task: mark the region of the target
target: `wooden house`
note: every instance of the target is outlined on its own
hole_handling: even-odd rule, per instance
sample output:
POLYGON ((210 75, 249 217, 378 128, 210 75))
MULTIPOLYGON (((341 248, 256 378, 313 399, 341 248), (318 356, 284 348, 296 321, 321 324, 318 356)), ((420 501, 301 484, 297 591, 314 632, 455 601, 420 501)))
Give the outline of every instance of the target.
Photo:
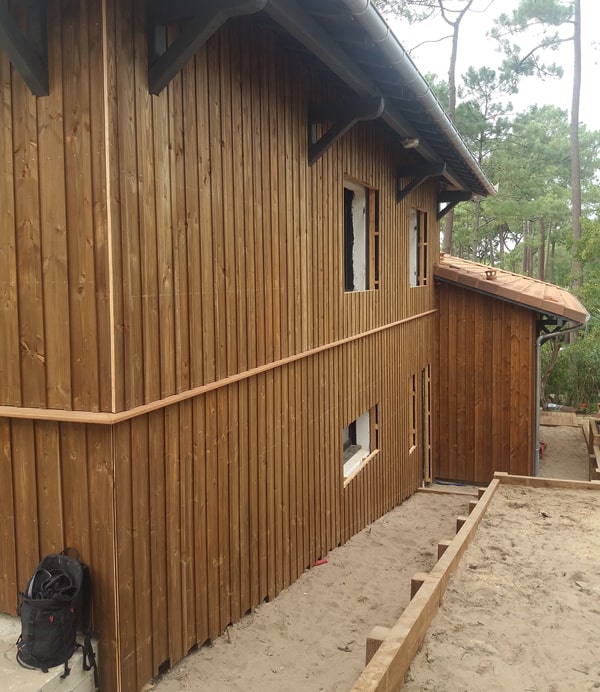
POLYGON ((152 677, 286 587, 327 552, 402 501, 432 476, 438 420, 438 308, 434 270, 439 253, 438 219, 459 201, 493 191, 428 87, 377 11, 366 0, 225 0, 199 3, 187 0, 0 0, 0 610, 14 613, 18 595, 41 556, 74 545, 92 570, 103 690, 138 690, 152 677))
POLYGON ((539 475, 539 454, 540 348, 544 341, 581 327, 587 322, 588 314, 579 301, 566 290, 546 282, 450 256, 443 256, 434 268, 439 308, 439 388, 436 411, 439 415, 434 465, 437 478, 488 484, 496 470, 518 475, 539 475))

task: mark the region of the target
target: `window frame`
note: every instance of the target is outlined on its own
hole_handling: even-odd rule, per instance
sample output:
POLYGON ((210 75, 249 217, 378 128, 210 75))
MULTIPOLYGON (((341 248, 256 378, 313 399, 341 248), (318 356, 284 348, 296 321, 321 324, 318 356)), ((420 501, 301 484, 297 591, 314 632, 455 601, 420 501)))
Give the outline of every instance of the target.
POLYGON ((409 387, 409 414, 410 418, 409 423, 409 454, 412 454, 417 448, 417 427, 418 423, 417 412, 417 381, 416 374, 414 373, 410 376, 409 387))
POLYGON ((411 207, 409 214, 409 283, 411 287, 424 287, 429 285, 429 269, 428 264, 429 260, 428 243, 428 212, 416 207, 411 207))
POLYGON ((342 431, 342 468, 345 484, 353 477, 373 458, 379 453, 379 414, 378 405, 376 404, 348 424, 342 431))
POLYGON ((378 290, 380 286, 380 271, 379 190, 347 176, 343 180, 343 234, 342 241, 343 263, 343 284, 345 293, 353 293, 365 291, 378 290), (362 206, 362 217, 359 224, 355 223, 359 217, 361 204, 362 206), (357 239, 361 246, 356 251, 357 239), (359 261, 363 260, 357 268, 359 261))

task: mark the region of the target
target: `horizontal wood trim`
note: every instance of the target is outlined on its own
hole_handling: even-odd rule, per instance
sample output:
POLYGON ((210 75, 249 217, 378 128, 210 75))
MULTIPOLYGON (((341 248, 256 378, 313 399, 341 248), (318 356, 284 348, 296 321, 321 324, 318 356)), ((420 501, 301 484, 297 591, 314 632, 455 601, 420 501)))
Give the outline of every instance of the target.
POLYGON ((500 472, 496 472, 494 477, 499 480, 501 484, 538 488, 585 490, 600 490, 600 481, 579 481, 573 480, 535 477, 504 474, 500 472))
POLYGON ((435 488, 427 487, 418 488, 417 492, 422 493, 444 495, 455 495, 466 497, 477 497, 477 493, 465 492, 460 491, 456 490, 444 490, 435 488))
POLYGON ((0 588, 0 610, 15 612, 14 594, 23 586, 43 553, 60 551, 66 544, 77 548, 91 568, 97 602, 104 604, 95 623, 101 642, 101 676, 109 689, 140 689, 168 659, 172 665, 195 645, 202 645, 267 598, 272 599, 331 550, 411 495, 423 481, 419 454, 408 455, 405 407, 410 387, 409 372, 418 372, 432 358, 435 315, 310 357, 113 426, 0 419, 0 562, 4 567, 0 588), (346 486, 343 477, 343 430, 350 420, 378 405, 378 452, 346 486))
POLYGON ((61 422, 71 422, 91 424, 112 425, 132 419, 196 397, 277 369, 284 366, 341 346, 434 314, 438 311, 434 309, 417 315, 355 335, 290 356, 248 370, 168 397, 121 412, 110 413, 54 410, 22 407, 0 406, 0 417, 16 419, 43 420, 61 422))

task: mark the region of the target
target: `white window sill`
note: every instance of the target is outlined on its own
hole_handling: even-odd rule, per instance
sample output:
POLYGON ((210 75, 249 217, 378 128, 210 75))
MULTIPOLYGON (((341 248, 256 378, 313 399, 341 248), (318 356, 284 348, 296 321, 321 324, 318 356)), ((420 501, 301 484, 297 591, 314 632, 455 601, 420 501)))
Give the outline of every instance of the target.
POLYGON ((344 487, 373 459, 379 454, 379 450, 377 449, 370 452, 361 449, 361 450, 351 457, 344 465, 343 472, 344 470, 344 487))

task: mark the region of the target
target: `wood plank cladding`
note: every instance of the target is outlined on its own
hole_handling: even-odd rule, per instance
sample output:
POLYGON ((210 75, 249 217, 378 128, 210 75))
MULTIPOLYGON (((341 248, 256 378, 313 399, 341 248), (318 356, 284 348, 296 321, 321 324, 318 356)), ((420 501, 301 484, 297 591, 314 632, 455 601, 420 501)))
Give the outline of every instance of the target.
MULTIPOLYGON (((147 95, 144 26, 136 3, 107 4, 104 13, 81 2, 58 3, 50 20, 51 44, 60 48, 51 60, 51 96, 36 100, 2 57, 2 160, 8 163, 0 191, 8 216, 3 219, 1 245, 4 293, 0 389, 0 405, 95 411, 125 410, 429 309, 429 291, 407 291, 406 206, 392 203, 393 169, 404 154, 381 125, 360 124, 313 167, 307 166, 306 122, 309 100, 336 98, 336 86, 295 52, 282 50, 282 38, 248 20, 228 23, 197 55, 158 98, 147 95), (380 290, 343 295, 341 284, 340 187, 346 174, 380 192, 380 290), (104 43, 93 29, 104 19, 104 43), (105 80, 106 90, 94 88, 105 80)), ((435 212, 430 185, 423 185, 406 203, 435 212)))
POLYGON ((1 52, 0 56, 0 160, 2 164, 0 180, 0 275, 2 302, 0 313, 0 403, 5 405, 78 410, 110 410, 109 386, 101 385, 101 373, 109 358, 110 346, 106 328, 100 329, 101 322, 107 318, 106 206, 104 172, 104 132, 102 90, 96 86, 102 83, 102 58, 96 27, 101 24, 100 3, 62 2, 49 7, 48 36, 51 88, 49 97, 35 98, 1 52))
POLYGON ((23 590, 42 555, 61 551, 66 546, 75 546, 92 569, 95 606, 94 623, 100 635, 99 646, 104 680, 115 680, 117 668, 115 652, 117 638, 114 599, 116 565, 114 515, 111 510, 114 490, 113 431, 109 426, 83 426, 78 424, 2 419, 0 425, 2 440, 0 503, 1 510, 0 561, 2 568, 0 583, 0 611, 14 612, 17 602, 17 592, 23 590))
POLYGON ((174 664, 193 646, 216 638, 229 624, 285 588, 318 559, 414 492, 422 482, 421 429, 413 436, 408 414, 413 385, 430 365, 435 373, 437 318, 433 285, 409 288, 409 209, 429 214, 429 261, 438 254, 435 181, 430 181, 396 204, 396 168, 406 154, 382 123, 362 123, 343 137, 311 168, 307 162, 308 103, 341 98, 347 92, 291 41, 259 17, 229 20, 156 98, 148 94, 144 2, 64 0, 53 4, 49 18, 50 98, 35 99, 0 53, 0 158, 6 165, 0 178, 0 405, 5 416, 0 418, 0 609, 13 612, 17 594, 42 553, 75 544, 90 565, 95 585, 103 683, 107 689, 138 690, 164 666, 174 664), (378 192, 379 289, 356 292, 343 291, 343 180, 352 179, 378 192), (342 441, 345 426, 377 405, 379 452, 344 485, 342 441))
POLYGON ((533 311, 445 283, 438 288, 439 314, 439 350, 438 379, 439 412, 437 450, 434 473, 439 478, 485 483, 490 481, 495 470, 520 475, 532 475, 535 444, 535 373, 536 319, 533 311))
POLYGON ((410 426, 405 414, 410 395, 411 369, 420 373, 435 332, 435 314, 427 318, 392 329, 114 426, 2 420, 3 440, 13 441, 4 447, 2 473, 10 481, 0 486, 0 506, 10 509, 3 518, 0 548, 8 579, 2 583, 0 608, 13 611, 17 586, 21 588, 41 555, 74 544, 90 564, 97 589, 96 627, 100 634, 103 678, 121 672, 124 689, 139 689, 165 662, 176 663, 193 645, 211 640, 255 606, 274 597, 325 554, 413 493, 422 482, 422 454, 409 451, 410 426), (342 456, 342 429, 361 411, 378 404, 380 453, 344 487, 342 456), (401 351, 404 357, 396 368, 387 367, 401 351), (116 626, 120 635, 118 649, 113 640, 116 626), (110 514, 114 495, 115 515, 110 514))

